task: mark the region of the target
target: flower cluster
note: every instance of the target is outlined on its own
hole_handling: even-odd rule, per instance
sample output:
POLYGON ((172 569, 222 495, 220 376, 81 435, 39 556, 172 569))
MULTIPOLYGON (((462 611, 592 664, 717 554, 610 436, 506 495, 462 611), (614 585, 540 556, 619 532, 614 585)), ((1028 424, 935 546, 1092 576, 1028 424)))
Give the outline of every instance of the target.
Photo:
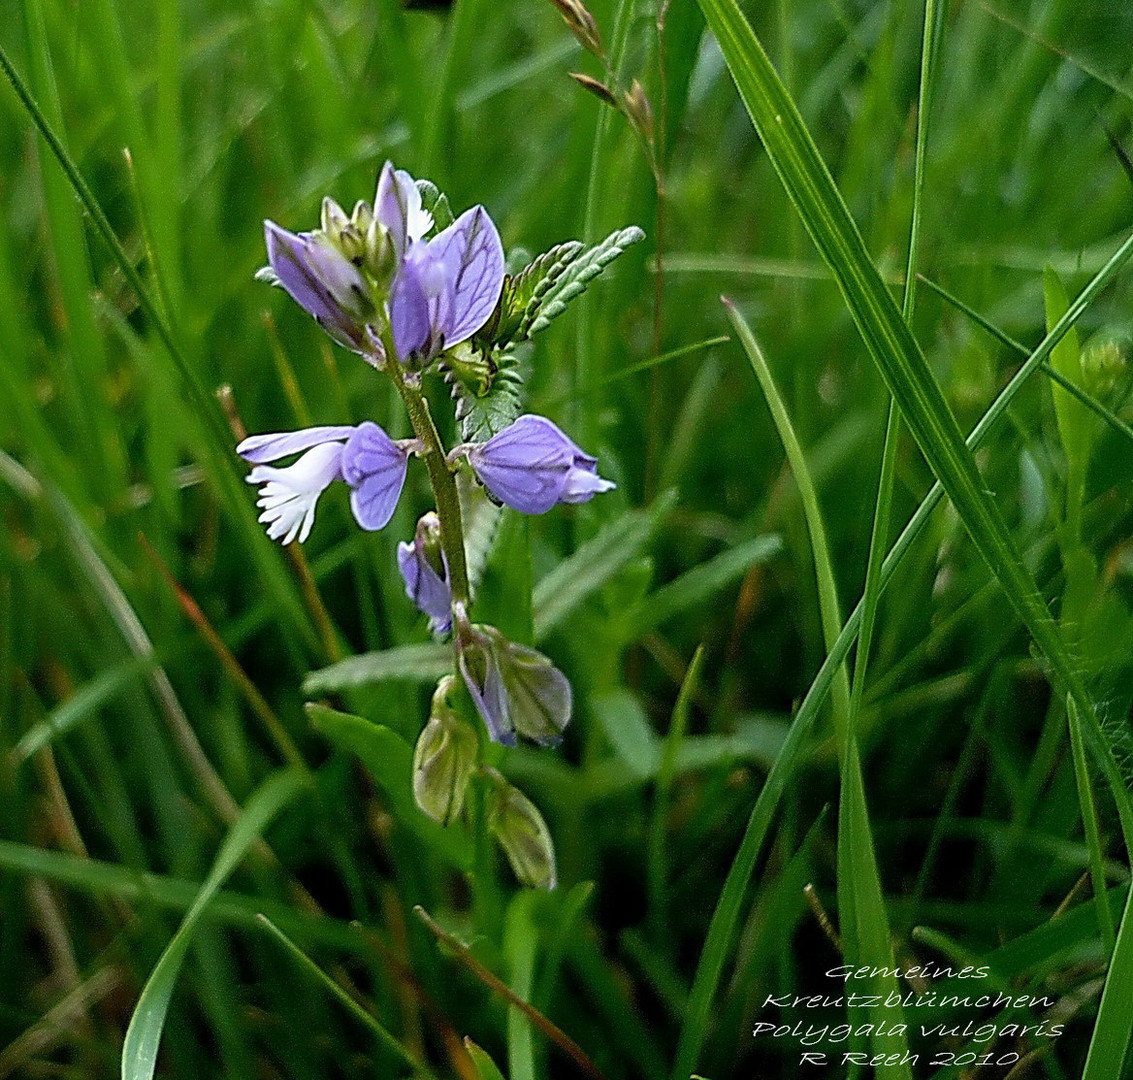
MULTIPOLYGON (((398 545, 397 560, 409 599, 427 616, 434 635, 453 634, 457 670, 493 741, 514 745, 517 734, 541 744, 557 743, 571 716, 571 689, 564 675, 540 652, 509 640, 495 627, 473 623, 456 476, 463 470, 475 477, 492 501, 525 514, 541 514, 561 503, 580 503, 615 486, 597 473, 597 462, 545 416, 516 415, 488 438, 444 448, 421 389, 421 378, 431 371, 453 379, 478 358, 487 373, 498 369, 494 356, 508 341, 490 335, 506 314, 513 328, 523 311, 507 309, 521 291, 505 272, 505 256, 497 228, 482 205, 453 218, 443 195, 387 163, 381 172, 372 206, 360 201, 349 216, 330 198, 323 202, 320 229, 295 234, 268 220, 265 233, 269 265, 257 276, 282 288, 335 340, 390 377, 407 408, 416 437, 398 441, 373 422, 250 436, 238 444, 236 452, 253 466, 246 481, 259 487, 260 518, 271 538, 287 544, 309 538, 320 494, 339 481, 348 487, 352 515, 364 530, 379 530, 391 521, 405 482, 410 456, 425 458, 437 508, 421 517, 412 540, 398 545)), ((433 715, 418 745, 415 779, 418 803, 426 812, 446 822, 460 812, 478 741, 447 701, 454 677, 446 677, 434 698, 433 715)), ((491 786, 499 802, 493 826, 510 856, 547 832, 532 805, 497 775, 491 786), (501 824, 523 817, 526 841, 501 824)), ((549 872, 518 867, 517 874, 536 883, 553 882, 553 854, 549 872)))

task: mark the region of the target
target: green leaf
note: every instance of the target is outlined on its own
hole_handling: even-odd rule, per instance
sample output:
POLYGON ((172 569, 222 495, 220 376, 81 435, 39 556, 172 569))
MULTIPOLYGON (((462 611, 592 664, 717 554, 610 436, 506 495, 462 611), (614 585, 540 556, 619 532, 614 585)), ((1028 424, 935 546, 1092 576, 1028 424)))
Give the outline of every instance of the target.
POLYGON ((104 671, 76 691, 74 695, 53 710, 49 716, 26 731, 14 748, 13 755, 17 764, 25 761, 43 747, 93 714, 143 675, 147 675, 159 665, 156 658, 151 654, 136 657, 104 671))
POLYGON ((675 502, 675 492, 669 492, 657 499, 649 509, 627 512, 604 527, 595 537, 584 544, 536 585, 533 596, 535 639, 539 643, 590 596, 605 584, 644 549, 660 522, 675 502))
POLYGON ((586 246, 582 242, 573 240, 555 246, 539 256, 513 277, 509 275, 505 281, 501 302, 501 315, 491 343, 498 346, 507 344, 514 339, 524 321, 528 306, 542 297, 551 286, 581 254, 586 246))
POLYGON ((122 1056, 122 1080, 149 1080, 153 1077, 164 1022, 179 970, 190 945, 197 924, 213 896, 239 863, 248 849, 262 834, 273 817, 303 790, 308 781, 305 773, 291 769, 271 775, 252 795, 222 845, 211 870, 181 925, 160 958, 143 989, 125 1037, 122 1056))
POLYGON ((431 214, 434 222, 434 232, 440 232, 453 223, 454 217, 447 197, 433 182, 426 179, 420 179, 415 182, 421 195, 423 209, 431 214))
POLYGON ((777 535, 757 537, 739 544, 690 570, 645 598, 638 606, 631 619, 636 632, 641 634, 708 599, 714 594, 745 574, 752 566, 768 561, 782 550, 782 541, 777 535))
POLYGON ((472 845, 463 824, 457 823, 444 828, 418 809, 413 792, 413 748, 391 729, 360 717, 309 703, 306 710, 314 727, 341 749, 357 756, 388 797, 395 817, 429 847, 455 867, 465 870, 471 867, 472 845))
POLYGON ((465 1037, 464 1044, 479 1075, 479 1080, 505 1080, 504 1076, 486 1052, 469 1038, 465 1037))
MULTIPOLYGON (((524 309, 522 318, 513 339, 522 341, 545 329, 551 322, 565 311, 568 304, 584 292, 588 284, 627 248, 645 238, 643 231, 634 225, 615 231, 599 244, 584 250, 580 244, 576 249, 567 244, 551 251, 560 251, 560 257, 547 268, 544 276, 531 286, 531 296, 524 309)), ((538 259, 529 269, 536 273, 532 268, 540 265, 538 259)))
POLYGON ((365 1009, 351 996, 273 922, 265 916, 259 916, 260 923, 316 981, 320 983, 340 1004, 376 1037, 379 1042, 408 1065, 419 1077, 435 1080, 435 1074, 391 1033, 380 1020, 365 1009))
POLYGON ((589 709, 620 760, 618 764, 640 782, 656 774, 662 757, 660 741, 645 711, 637 697, 626 689, 618 689, 608 693, 592 696, 589 709))
POLYGON ((430 642, 406 645, 356 655, 310 673, 303 682, 304 693, 311 695, 336 692, 355 687, 393 681, 402 681, 417 684, 430 684, 453 670, 452 647, 445 644, 430 642))
POLYGON ((453 397, 456 403, 456 418, 459 423, 463 442, 484 442, 511 424, 521 414, 523 379, 517 359, 510 351, 492 357, 482 371, 478 365, 474 370, 465 372, 457 359, 450 364, 453 397))

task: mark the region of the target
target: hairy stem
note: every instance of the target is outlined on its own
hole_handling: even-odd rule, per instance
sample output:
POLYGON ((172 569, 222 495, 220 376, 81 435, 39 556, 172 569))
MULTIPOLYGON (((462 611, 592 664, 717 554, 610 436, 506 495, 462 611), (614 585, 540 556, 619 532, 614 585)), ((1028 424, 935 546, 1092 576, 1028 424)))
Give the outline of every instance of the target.
POLYGON ((430 412, 427 400, 419 388, 407 380, 391 341, 385 341, 387 361, 384 365, 404 403, 416 435, 424 445, 424 460, 427 467, 441 527, 441 543, 447 563, 453 600, 467 606, 471 599, 465 555, 461 509, 455 479, 454 466, 450 464, 430 412))

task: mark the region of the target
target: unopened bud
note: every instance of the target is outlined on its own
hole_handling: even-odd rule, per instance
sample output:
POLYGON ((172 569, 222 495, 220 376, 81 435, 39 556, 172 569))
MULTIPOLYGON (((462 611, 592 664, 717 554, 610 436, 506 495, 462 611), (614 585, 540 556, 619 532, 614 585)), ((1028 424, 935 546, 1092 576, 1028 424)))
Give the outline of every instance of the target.
POLYGON ((580 0, 551 0, 562 16, 568 28, 583 47, 597 57, 602 58, 605 54, 597 24, 593 16, 580 0))
POLYGON ((635 78, 629 91, 625 92, 624 99, 625 113, 644 138, 648 141, 652 141, 654 130, 654 121, 652 108, 643 86, 640 81, 635 78))
POLYGON ((1111 339, 1086 346, 1082 354, 1082 367, 1086 389, 1095 396, 1104 398, 1112 395, 1126 367, 1126 362, 1120 343, 1111 339))
POLYGON ((550 832, 540 812, 526 796, 493 770, 486 770, 494 784, 489 799, 489 827, 502 847, 516 877, 523 885, 533 888, 555 889, 557 879, 555 855, 550 832))
POLYGON ((445 676, 434 693, 430 718, 420 734, 414 751, 413 782, 415 800, 422 811, 445 826, 458 817, 462 809, 469 779, 476 765, 478 754, 478 740, 475 730, 459 718, 448 702, 447 696, 454 683, 452 676, 445 676))
POLYGON ((569 76, 585 89, 613 108, 618 109, 618 102, 612 91, 603 83, 592 77, 582 73, 570 72, 569 76))

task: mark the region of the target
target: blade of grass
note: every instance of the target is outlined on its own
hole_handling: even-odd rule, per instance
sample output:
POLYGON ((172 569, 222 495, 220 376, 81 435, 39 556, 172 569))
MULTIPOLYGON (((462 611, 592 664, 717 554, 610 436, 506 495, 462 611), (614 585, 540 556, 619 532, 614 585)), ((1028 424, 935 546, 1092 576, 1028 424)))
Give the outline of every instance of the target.
MULTIPOLYGON (((834 676, 852 647, 860 627, 862 606, 859 602, 818 671, 792 723, 753 808, 742 839, 718 899, 698 964, 674 1076, 687 1075, 686 1061, 698 1055, 705 1035, 707 1018, 736 929, 743 898, 777 806, 811 730, 832 687, 834 676)), ((1045 361, 1054 347, 1133 257, 1133 234, 1081 291, 1059 323, 1050 331, 987 410, 966 441, 970 449, 976 449, 1032 375, 1045 361)), ((882 566, 880 588, 882 593, 943 497, 945 490, 938 480, 920 504, 891 549, 882 566)))
POLYGON ((98 202, 54 129, 4 49, 0 46, 0 66, 40 135, 59 164, 92 224, 129 284, 147 318, 153 326, 165 350, 156 350, 157 355, 166 354, 186 388, 196 417, 203 425, 209 437, 205 441, 205 457, 210 473, 241 531, 250 554, 280 607, 289 616, 284 625, 296 628, 312 648, 314 641, 295 588, 284 573, 278 555, 256 521, 251 502, 237 473, 230 435, 222 413, 212 395, 208 394, 180 348, 175 332, 165 319, 98 202))
POLYGON ((750 115, 776 169, 822 257, 832 269, 855 322, 908 427, 954 505, 971 538, 1051 666, 1054 678, 1074 695, 1084 715, 1093 716, 1093 707, 1079 674, 995 503, 989 496, 933 372, 871 260, 860 235, 792 99, 784 88, 751 28, 733 0, 699 0, 750 115))
MULTIPOLYGON (((1048 362, 1044 360, 1038 366, 1044 374, 1084 406, 1092 411, 1118 434, 1133 441, 1133 427, 1115 414, 1103 404, 1060 373, 1048 362)), ((949 304, 967 316, 1003 344, 1025 358, 1030 355, 1026 347, 1005 332, 965 302, 951 293, 938 283, 918 273, 919 280, 949 304)))
POLYGON ((666 870, 666 815, 680 747, 688 724, 693 696, 698 686, 704 657, 704 646, 700 644, 694 654, 680 688, 673 710, 660 761, 653 801, 653 808, 648 837, 647 862, 648 909, 655 934, 661 939, 667 927, 666 870))
MULTIPOLYGON (((851 726, 849 677, 844 664, 834 676, 834 721, 839 743, 840 789, 838 840, 838 896, 841 934, 847 963, 883 970, 894 968, 893 949, 870 825, 856 737, 851 726)), ((833 564, 816 491, 806 458, 766 361, 746 321, 729 301, 725 301, 728 316, 746 353, 770 409, 800 495, 812 549, 819 594, 822 628, 827 651, 831 651, 842 629, 833 564)), ((890 1030, 879 1029, 872 1038, 878 1076, 910 1079, 908 1048, 901 1008, 881 1007, 890 1030)), ((900 997, 896 976, 887 974, 870 981, 885 999, 895 992, 900 997)))
MULTIPOLYGON (((888 534, 901 421, 895 400, 890 398, 881 468, 869 549, 862 602, 862 623, 855 657, 850 712, 850 730, 854 731, 861 706, 879 598, 880 570, 888 534)), ((919 254, 924 173, 935 56, 934 46, 939 28, 939 10, 935 0, 925 0, 921 58, 912 208, 902 309, 902 318, 911 325, 915 302, 916 270, 919 254)))
MULTIPOLYGON (((503 949, 510 966, 510 987, 514 995, 521 1000, 530 1001, 533 987, 538 937, 530 909, 535 893, 524 891, 516 894, 509 905, 505 919, 503 949)), ((537 1072, 532 1026, 518 1009, 509 1009, 507 1020, 508 1067, 510 1080, 536 1080, 537 1072)))
POLYGON ((382 1045, 412 1068, 415 1074, 428 1080, 435 1080, 435 1075, 428 1065, 413 1055, 378 1019, 365 1009, 328 975, 294 942, 274 923, 266 915, 260 914, 257 918, 259 922, 291 955, 295 960, 364 1026, 371 1031, 382 1045))
POLYGON ((122 1054, 122 1080, 152 1080, 165 1018, 179 970, 191 943, 196 925, 218 889, 236 868, 251 845, 261 837, 268 824, 282 808, 295 799, 307 784, 307 777, 301 771, 285 770, 272 775, 251 796, 221 847, 211 870, 177 932, 166 948, 143 988, 125 1037, 122 1054))
POLYGON ((1103 944, 1107 953, 1112 953, 1115 946, 1115 930, 1112 914, 1106 901, 1106 879, 1099 827, 1091 780, 1082 740, 1081 723, 1076 706, 1071 698, 1067 698, 1066 709, 1077 786, 1085 834, 1089 851, 1090 865, 1090 874, 1098 917, 1098 924, 1103 944))

